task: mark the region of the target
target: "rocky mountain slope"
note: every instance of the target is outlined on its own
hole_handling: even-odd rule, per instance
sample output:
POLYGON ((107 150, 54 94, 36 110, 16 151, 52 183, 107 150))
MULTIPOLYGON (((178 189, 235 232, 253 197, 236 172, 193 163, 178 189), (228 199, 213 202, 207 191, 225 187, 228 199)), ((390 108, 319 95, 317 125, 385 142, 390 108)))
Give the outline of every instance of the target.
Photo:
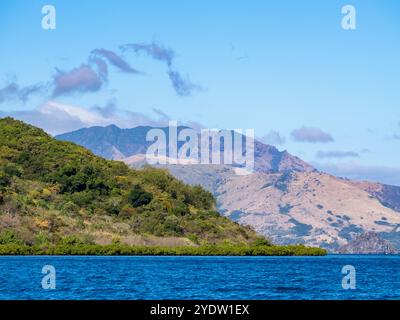
MULTIPOLYGON (((219 165, 168 165, 164 166, 176 177, 189 184, 198 184, 210 191, 216 196, 218 208, 221 214, 244 225, 250 225, 257 231, 280 244, 302 243, 324 247, 334 252, 353 240, 359 235, 369 231, 375 232, 400 249, 400 237, 398 231, 400 224, 400 187, 367 182, 356 182, 339 178, 317 171, 310 165, 284 151, 280 152, 276 148, 257 141, 255 145, 255 173, 248 175, 240 175, 236 174, 239 169, 231 166, 219 165)), ((130 166, 139 168, 146 163, 145 155, 137 151, 122 160, 130 166)))
POLYGON ((400 250, 398 250, 391 245, 391 243, 379 237, 376 233, 372 232, 369 232, 362 234, 352 241, 338 250, 339 253, 346 254, 398 254, 400 250))
POLYGON ((366 231, 374 231, 380 233, 384 237, 396 237, 400 220, 400 214, 382 205, 380 201, 372 196, 367 192, 352 185, 343 180, 323 173, 315 172, 308 173, 300 172, 286 172, 288 173, 266 174, 260 173, 244 176, 238 176, 232 175, 226 178, 216 191, 219 206, 224 214, 236 221, 253 226, 257 231, 268 236, 278 243, 302 242, 327 248, 333 251, 350 241, 357 235, 366 231))
MULTIPOLYGON (((280 244, 303 243, 322 247, 335 251, 364 232, 371 231, 378 233, 383 238, 391 241, 395 246, 399 246, 400 234, 400 213, 388 207, 382 205, 381 201, 352 181, 335 177, 321 172, 300 172, 288 171, 276 173, 255 173, 243 176, 235 174, 236 169, 228 166, 198 165, 168 165, 168 169, 172 174, 188 184, 200 184, 215 195, 220 213, 244 225, 250 225, 258 232, 265 235, 275 242, 280 244)), ((131 166, 143 165, 142 161, 136 162, 141 156, 127 159, 127 163, 131 166)))

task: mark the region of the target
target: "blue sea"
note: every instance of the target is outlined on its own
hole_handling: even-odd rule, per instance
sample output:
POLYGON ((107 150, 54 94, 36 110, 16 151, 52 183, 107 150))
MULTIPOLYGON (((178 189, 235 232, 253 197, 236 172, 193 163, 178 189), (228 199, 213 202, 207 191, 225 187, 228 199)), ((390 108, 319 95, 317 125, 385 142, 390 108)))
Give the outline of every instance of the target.
POLYGON ((330 255, 323 257, 172 257, 136 256, 132 257, 120 256, 95 257, 79 256, 26 256, 0 257, 0 299, 159 299, 400 299, 400 256, 378 256, 330 255), (353 266, 355 271, 355 289, 343 289, 342 280, 346 275, 341 273, 344 265, 353 266), (54 266, 55 276, 52 280, 56 289, 43 289, 42 282, 51 283, 41 279, 49 274, 41 272, 45 265, 54 266))

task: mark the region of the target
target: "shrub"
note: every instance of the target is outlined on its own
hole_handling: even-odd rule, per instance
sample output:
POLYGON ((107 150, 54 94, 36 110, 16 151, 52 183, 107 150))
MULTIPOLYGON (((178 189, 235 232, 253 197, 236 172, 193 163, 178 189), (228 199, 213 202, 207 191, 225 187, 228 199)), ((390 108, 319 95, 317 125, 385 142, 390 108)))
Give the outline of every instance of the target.
POLYGON ((119 199, 115 199, 111 198, 102 206, 105 211, 110 215, 118 215, 120 212, 122 208, 121 207, 122 205, 119 199))
POLYGON ((254 239, 253 245, 256 246, 269 246, 271 245, 269 241, 266 238, 260 237, 255 240, 254 239))
POLYGON ((186 206, 182 204, 178 204, 178 205, 172 208, 172 213, 176 216, 184 216, 189 212, 189 208, 186 206))
POLYGON ((180 227, 179 223, 179 219, 174 215, 171 215, 167 216, 163 224, 164 226, 164 228, 167 234, 172 235, 178 235, 182 234, 183 229, 180 227))
POLYGON ((63 205, 62 210, 63 213, 69 216, 75 216, 79 214, 79 210, 80 210, 79 206, 74 203, 70 201, 68 202, 67 202, 63 205))
POLYGON ((50 243, 51 242, 50 238, 48 234, 43 232, 39 232, 36 236, 34 241, 35 245, 46 245, 50 243))
POLYGON ((11 230, 5 230, 0 233, 0 245, 9 244, 14 244, 18 245, 23 243, 21 239, 17 236, 15 232, 11 230))
POLYGON ((129 203, 134 207, 138 207, 149 204, 153 198, 152 194, 144 190, 141 186, 137 185, 136 184, 130 192, 129 191, 128 199, 129 203))
POLYGON ((199 244, 199 237, 195 234, 191 234, 187 235, 187 238, 191 241, 196 244, 199 244))
POLYGON ((0 171, 0 188, 4 188, 8 186, 10 184, 11 180, 10 176, 3 171, 0 171))
POLYGON ((3 165, 2 171, 7 175, 10 177, 16 176, 19 177, 22 175, 22 169, 18 166, 12 163, 9 163, 4 166, 3 165))
POLYGON ((84 239, 75 235, 70 235, 65 237, 60 240, 59 244, 63 245, 67 245, 71 246, 78 245, 87 244, 87 241, 84 239))
POLYGON ((129 218, 135 214, 136 213, 136 209, 131 207, 130 205, 125 205, 121 210, 119 213, 119 216, 123 218, 129 218))

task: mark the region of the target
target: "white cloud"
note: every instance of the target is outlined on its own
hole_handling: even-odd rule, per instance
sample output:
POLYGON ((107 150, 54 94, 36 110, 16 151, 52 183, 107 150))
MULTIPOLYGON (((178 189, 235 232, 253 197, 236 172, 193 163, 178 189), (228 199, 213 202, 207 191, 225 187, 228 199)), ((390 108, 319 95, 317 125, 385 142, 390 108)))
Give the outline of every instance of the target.
POLYGON ((92 125, 105 125, 110 122, 103 116, 97 112, 93 110, 86 110, 86 109, 70 105, 64 104, 54 101, 49 101, 39 108, 38 107, 38 111, 44 115, 62 120, 67 117, 75 119, 89 126, 92 125))
MULTIPOLYGON (((110 103, 103 107, 99 106, 94 106, 90 108, 85 108, 62 103, 57 101, 49 101, 33 110, 18 111, 6 113, 6 112, 1 113, 1 116, 10 116, 41 128, 50 134, 55 135, 76 130, 87 127, 96 126, 107 126, 112 124, 122 128, 132 128, 138 126, 149 126, 160 127, 167 126, 170 119, 168 115, 157 109, 153 110, 154 115, 150 116, 137 112, 120 109, 114 104, 110 103)), ((202 125, 194 122, 183 122, 182 125, 193 126, 200 126, 202 125)))

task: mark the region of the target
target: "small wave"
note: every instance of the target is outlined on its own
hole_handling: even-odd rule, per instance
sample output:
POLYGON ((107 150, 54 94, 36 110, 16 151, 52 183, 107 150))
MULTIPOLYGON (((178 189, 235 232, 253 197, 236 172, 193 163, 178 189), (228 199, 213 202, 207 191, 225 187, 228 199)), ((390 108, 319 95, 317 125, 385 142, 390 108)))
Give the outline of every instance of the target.
POLYGON ((303 292, 307 291, 303 288, 301 287, 275 287, 277 288, 273 288, 277 291, 290 291, 303 292))

